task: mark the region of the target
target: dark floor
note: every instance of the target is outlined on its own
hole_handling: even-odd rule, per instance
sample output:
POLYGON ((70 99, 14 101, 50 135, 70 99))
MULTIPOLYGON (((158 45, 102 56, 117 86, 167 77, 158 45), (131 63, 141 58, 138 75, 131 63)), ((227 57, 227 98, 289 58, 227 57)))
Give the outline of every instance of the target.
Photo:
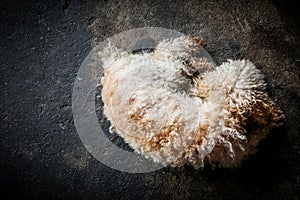
POLYGON ((173 199, 300 199, 300 137, 299 133, 300 71, 299 8, 291 1, 192 1, 146 1, 141 0, 109 1, 68 0, 64 1, 11 1, 5 0, 0 2, 0 39, 1 57, 0 98, 1 102, 0 106, 0 173, 1 195, 7 198, 32 199, 173 199), (266 76, 269 94, 282 109, 286 116, 286 122, 284 127, 275 131, 260 145, 259 153, 243 163, 241 169, 212 171, 208 169, 196 171, 188 167, 184 169, 167 168, 147 174, 129 174, 111 169, 102 164, 91 156, 80 141, 73 123, 71 101, 72 89, 76 74, 83 60, 97 43, 115 34, 129 29, 148 26, 154 26, 172 29, 188 34, 204 38, 205 47, 218 65, 227 59, 248 58, 256 64, 266 76))

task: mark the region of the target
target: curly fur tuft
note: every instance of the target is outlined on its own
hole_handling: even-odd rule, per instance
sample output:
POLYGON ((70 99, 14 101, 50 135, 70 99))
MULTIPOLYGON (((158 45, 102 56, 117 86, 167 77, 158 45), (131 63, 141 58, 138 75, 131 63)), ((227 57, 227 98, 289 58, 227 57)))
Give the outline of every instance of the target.
POLYGON ((196 168, 202 168, 205 162, 209 162, 212 166, 219 165, 223 167, 230 167, 239 166, 242 160, 256 151, 256 147, 260 140, 264 138, 273 127, 281 125, 284 117, 281 111, 268 96, 266 92, 266 85, 260 72, 249 60, 228 61, 216 68, 204 58, 196 58, 195 53, 199 50, 201 41, 197 38, 182 37, 174 39, 162 41, 153 53, 133 54, 123 52, 109 45, 100 55, 104 65, 104 76, 101 81, 103 86, 102 95, 104 103, 104 112, 119 135, 137 152, 142 154, 151 159, 164 165, 181 166, 188 163, 196 168))

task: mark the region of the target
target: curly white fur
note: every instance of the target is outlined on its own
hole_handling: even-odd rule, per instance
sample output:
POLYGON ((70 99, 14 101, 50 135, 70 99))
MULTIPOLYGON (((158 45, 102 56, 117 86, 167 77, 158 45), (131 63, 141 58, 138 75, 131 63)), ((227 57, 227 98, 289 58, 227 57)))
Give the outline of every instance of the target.
POLYGON ((217 164, 223 167, 239 166, 242 160, 254 152, 258 143, 273 127, 281 124, 283 117, 282 113, 269 98, 265 90, 266 85, 260 72, 250 61, 246 60, 229 61, 216 68, 204 58, 199 58, 195 56, 200 47, 200 40, 188 37, 181 37, 176 39, 162 41, 152 53, 133 54, 121 51, 109 45, 100 55, 104 65, 104 76, 101 81, 103 87, 102 92, 105 114, 118 134, 137 152, 142 154, 151 159, 164 165, 181 166, 185 164, 190 164, 196 168, 203 167, 206 160, 214 166, 217 164))

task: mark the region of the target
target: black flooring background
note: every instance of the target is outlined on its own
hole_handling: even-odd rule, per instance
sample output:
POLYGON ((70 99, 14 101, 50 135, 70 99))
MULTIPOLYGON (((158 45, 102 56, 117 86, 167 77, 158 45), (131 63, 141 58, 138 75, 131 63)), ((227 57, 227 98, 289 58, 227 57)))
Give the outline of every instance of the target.
POLYGON ((0 4, 0 121, 0 199, 181 199, 300 199, 300 170, 299 99, 300 94, 299 69, 300 55, 299 46, 299 8, 294 1, 146 1, 141 0, 109 1, 84 0, 46 1, 14 1, 2 0, 0 4), (166 168, 147 174, 129 174, 113 170, 100 163, 90 155, 80 141, 73 123, 71 101, 73 83, 77 72, 83 60, 94 46, 106 38, 122 31, 145 26, 157 26, 176 30, 184 33, 203 37, 206 49, 218 65, 227 59, 247 58, 254 62, 265 75, 270 95, 286 114, 285 126, 276 130, 260 145, 258 154, 245 161, 240 169, 230 170, 213 170, 196 171, 188 167, 181 169, 166 168))

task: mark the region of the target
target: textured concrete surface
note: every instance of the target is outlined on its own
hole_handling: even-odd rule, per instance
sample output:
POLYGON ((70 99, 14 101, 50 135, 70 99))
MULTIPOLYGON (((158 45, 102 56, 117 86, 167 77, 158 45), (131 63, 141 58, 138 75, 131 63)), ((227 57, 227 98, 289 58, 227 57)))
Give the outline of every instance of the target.
POLYGON ((0 172, 1 196, 8 198, 41 199, 45 198, 62 199, 192 199, 300 199, 300 171, 299 98, 300 94, 299 67, 300 58, 299 21, 298 9, 293 1, 144 1, 95 1, 77 1, 73 0, 59 1, 21 1, 17 2, 5 0, 0 2, 0 46, 1 50, 0 85, 0 172), (112 35, 129 29, 147 26, 156 26, 172 29, 204 39, 206 49, 218 65, 227 59, 249 58, 266 76, 269 94, 282 109, 286 116, 285 126, 276 130, 264 141, 260 144, 259 153, 243 163, 241 169, 213 171, 207 168, 202 171, 196 171, 188 167, 181 169, 166 168, 147 174, 131 174, 119 172, 105 166, 92 157, 82 144, 76 132, 72 118, 71 99, 73 83, 80 65, 91 49, 99 42, 112 35))

